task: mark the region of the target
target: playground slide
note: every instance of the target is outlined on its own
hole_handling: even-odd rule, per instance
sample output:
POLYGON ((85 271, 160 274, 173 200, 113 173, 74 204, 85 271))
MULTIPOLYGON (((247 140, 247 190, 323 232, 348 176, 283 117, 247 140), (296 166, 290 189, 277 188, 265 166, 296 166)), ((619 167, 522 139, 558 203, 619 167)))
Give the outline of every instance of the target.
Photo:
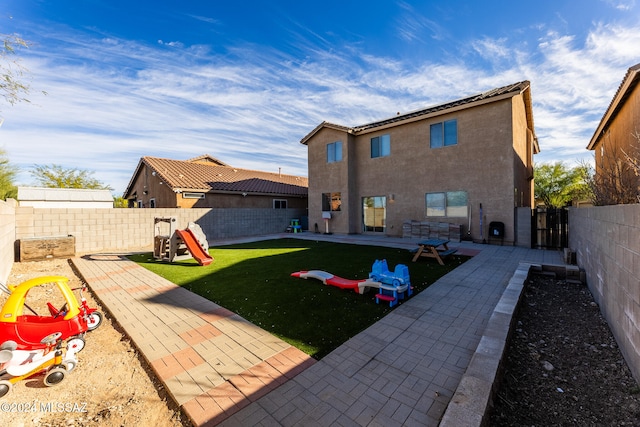
POLYGON ((208 265, 214 260, 202 247, 193 233, 189 228, 184 230, 176 230, 177 235, 182 239, 193 258, 201 265, 204 266, 208 265))
POLYGON ((307 279, 307 278, 311 278, 319 280, 324 284, 338 287, 342 289, 353 289, 356 293, 363 294, 367 287, 379 288, 381 284, 379 282, 375 282, 370 279, 364 279, 356 280, 346 279, 321 270, 312 270, 308 271, 302 271, 291 273, 291 276, 307 279))

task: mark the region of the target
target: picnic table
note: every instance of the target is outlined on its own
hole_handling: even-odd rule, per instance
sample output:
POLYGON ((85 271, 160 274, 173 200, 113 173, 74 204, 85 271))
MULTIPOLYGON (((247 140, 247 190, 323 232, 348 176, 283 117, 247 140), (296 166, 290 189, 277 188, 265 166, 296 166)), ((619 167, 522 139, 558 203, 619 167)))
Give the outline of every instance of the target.
POLYGON ((412 260, 413 263, 421 257, 435 258, 440 265, 444 265, 443 258, 453 254, 458 250, 456 249, 449 249, 448 244, 450 240, 438 239, 431 239, 419 242, 418 243, 418 248, 412 260))

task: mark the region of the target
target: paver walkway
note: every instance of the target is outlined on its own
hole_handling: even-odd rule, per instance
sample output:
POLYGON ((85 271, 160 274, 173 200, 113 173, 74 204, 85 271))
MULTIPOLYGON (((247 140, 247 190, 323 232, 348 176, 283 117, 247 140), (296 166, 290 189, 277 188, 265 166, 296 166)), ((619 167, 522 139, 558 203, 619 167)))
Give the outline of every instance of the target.
POLYGON ((96 255, 73 260, 76 267, 105 307, 122 327, 163 383, 166 389, 195 425, 215 425, 245 406, 279 386, 315 362, 311 357, 226 309, 204 298, 165 280, 121 256, 107 255, 96 255))
MULTIPOLYGON (((475 350, 496 304, 519 263, 523 261, 539 264, 562 264, 560 252, 466 243, 450 245, 477 255, 395 309, 381 320, 345 343, 318 362, 226 309, 158 277, 121 256, 97 255, 74 260, 75 265, 106 308, 122 326, 174 398, 196 425, 254 426, 258 425, 437 426, 475 350)), ((413 248, 416 241, 366 236, 331 236, 303 233, 286 237, 332 240, 348 243, 413 248)))

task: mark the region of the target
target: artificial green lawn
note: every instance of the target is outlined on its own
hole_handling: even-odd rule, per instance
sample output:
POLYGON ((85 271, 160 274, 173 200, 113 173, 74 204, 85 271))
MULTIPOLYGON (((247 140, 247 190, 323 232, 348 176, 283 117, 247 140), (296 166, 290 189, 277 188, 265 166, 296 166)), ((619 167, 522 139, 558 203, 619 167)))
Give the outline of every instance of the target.
POLYGON ((386 303, 375 304, 374 289, 361 296, 353 291, 325 285, 319 280, 290 277, 291 272, 305 270, 323 270, 347 279, 367 279, 375 259, 386 259, 391 271, 399 262, 408 266, 414 295, 423 290, 439 278, 465 261, 466 257, 450 257, 443 267, 433 260, 422 260, 411 263, 412 254, 405 249, 355 245, 295 239, 280 239, 210 248, 210 253, 216 260, 208 266, 199 266, 194 260, 172 263, 165 263, 154 260, 151 253, 131 256, 133 261, 174 283, 198 294, 236 313, 317 359, 321 358, 350 338, 375 322, 394 309, 386 303))

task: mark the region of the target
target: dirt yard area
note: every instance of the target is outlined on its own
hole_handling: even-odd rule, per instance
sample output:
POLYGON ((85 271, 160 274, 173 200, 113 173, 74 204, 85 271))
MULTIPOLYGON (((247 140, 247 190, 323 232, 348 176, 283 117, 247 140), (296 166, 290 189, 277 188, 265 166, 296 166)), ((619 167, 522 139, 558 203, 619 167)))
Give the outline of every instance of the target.
MULTIPOLYGON (((150 371, 144 360, 112 321, 109 315, 96 302, 89 291, 85 295, 90 307, 97 307, 105 315, 102 325, 97 329, 86 334, 86 346, 78 355, 79 363, 60 384, 52 387, 44 386, 42 376, 33 377, 15 384, 10 392, 0 400, 0 425, 13 427, 80 426, 142 426, 169 427, 192 426, 187 418, 181 415, 179 410, 150 371)), ((68 260, 50 260, 39 262, 15 263, 7 283, 15 285, 32 278, 47 275, 61 275, 70 278, 69 287, 74 288, 81 286, 82 282, 74 273, 68 260)), ((57 298, 57 290, 38 289, 39 294, 28 296, 38 300, 37 314, 47 314, 46 301, 57 298)), ((0 292, 0 304, 4 304, 7 295, 0 292)))
POLYGON ((534 276, 526 288, 523 300, 517 315, 517 325, 507 352, 503 383, 498 392, 495 410, 489 424, 495 426, 640 426, 640 390, 629 369, 606 322, 587 287, 547 277, 534 276))

